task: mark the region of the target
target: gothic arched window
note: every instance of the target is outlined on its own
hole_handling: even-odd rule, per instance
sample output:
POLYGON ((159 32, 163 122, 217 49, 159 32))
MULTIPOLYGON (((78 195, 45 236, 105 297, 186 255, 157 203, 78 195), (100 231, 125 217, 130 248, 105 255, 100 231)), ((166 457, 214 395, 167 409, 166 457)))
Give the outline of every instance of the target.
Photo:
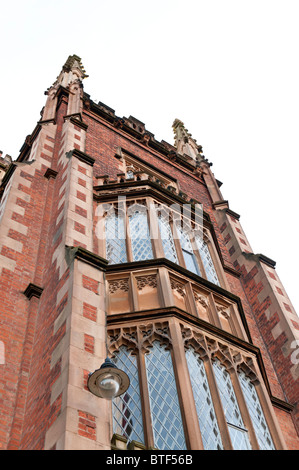
POLYGON ((182 224, 177 222, 176 227, 179 237, 182 251, 185 263, 187 269, 196 274, 201 275, 197 260, 193 250, 192 245, 189 234, 187 232, 181 225, 182 224))
POLYGON ((130 378, 130 385, 126 393, 118 397, 113 400, 113 429, 114 433, 125 436, 128 440, 128 441, 135 440, 144 444, 144 439, 142 413, 138 372, 136 356, 132 355, 125 346, 121 346, 119 350, 115 355, 114 361, 120 369, 124 369, 130 378))
POLYGON ((192 272, 207 279, 214 284, 220 285, 214 262, 207 243, 191 225, 191 221, 180 214, 178 210, 174 210, 169 206, 152 204, 146 199, 136 202, 121 203, 121 209, 114 210, 117 204, 112 205, 113 213, 108 212, 105 219, 106 254, 104 249, 103 254, 111 264, 149 260, 158 255, 180 265, 192 272))
POLYGON ((178 259, 176 251, 175 245, 171 228, 169 221, 169 217, 161 212, 158 215, 158 220, 160 232, 161 239, 165 257, 166 258, 173 262, 178 263, 178 259))
POLYGON ((162 450, 185 450, 186 446, 182 420, 175 379, 170 351, 165 349, 165 347, 160 345, 158 341, 154 341, 149 353, 145 355, 149 395, 154 438, 155 447, 162 450))
POLYGON ((202 236, 197 235, 195 238, 196 242, 203 265, 207 279, 215 284, 220 285, 219 281, 213 261, 207 244, 204 240, 202 236))
POLYGON ((234 390, 230 375, 224 366, 223 366, 218 359, 213 364, 213 368, 225 416, 233 447, 236 450, 250 450, 251 448, 247 429, 245 428, 234 390))
POLYGON ((106 258, 110 264, 114 264, 127 262, 126 238, 125 225, 125 220, 121 213, 117 213, 113 211, 107 214, 105 220, 105 226, 106 248, 106 258))
POLYGON ((153 258, 152 246, 151 242, 146 209, 145 205, 140 207, 137 204, 135 209, 133 205, 129 209, 129 217, 130 235, 132 251, 133 261, 139 261, 151 259, 153 258))
POLYGON ((199 357, 192 346, 186 352, 186 358, 196 407, 204 448, 206 450, 219 450, 223 449, 220 433, 214 408, 208 382, 203 361, 199 357))
POLYGON ((272 440, 265 418, 255 387, 250 380, 242 370, 238 375, 239 380, 247 406, 258 442, 259 446, 261 450, 275 450, 272 440))

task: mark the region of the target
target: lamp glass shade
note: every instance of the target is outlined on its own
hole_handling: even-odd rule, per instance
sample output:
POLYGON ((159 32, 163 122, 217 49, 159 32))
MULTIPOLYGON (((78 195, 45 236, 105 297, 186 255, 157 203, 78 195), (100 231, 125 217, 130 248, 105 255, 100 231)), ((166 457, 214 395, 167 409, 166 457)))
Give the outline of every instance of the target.
POLYGON ((99 377, 97 380, 97 385, 101 391, 103 399, 104 398, 111 399, 115 397, 118 394, 120 386, 120 378, 114 374, 107 372, 99 377))
POLYGON ((126 373, 118 368, 108 357, 100 368, 95 371, 89 375, 87 385, 90 392, 99 397, 109 399, 111 400, 116 397, 126 392, 130 384, 130 380, 126 373))

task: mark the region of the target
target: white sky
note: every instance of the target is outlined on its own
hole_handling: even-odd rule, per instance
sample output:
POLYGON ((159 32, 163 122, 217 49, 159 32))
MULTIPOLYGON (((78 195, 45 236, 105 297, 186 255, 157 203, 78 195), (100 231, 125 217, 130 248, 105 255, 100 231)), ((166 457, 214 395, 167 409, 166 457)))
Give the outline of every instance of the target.
POLYGON ((299 313, 299 297, 298 274, 299 269, 298 240, 298 191, 299 67, 298 56, 299 34, 299 0, 153 0, 149 1, 125 0, 25 0, 2 1, 0 7, 1 63, 0 112, 0 150, 16 159, 26 136, 33 131, 45 102, 44 92, 55 80, 68 56, 72 54, 79 54, 89 77, 84 82, 84 88, 94 101, 101 101, 114 109, 118 116, 133 116, 145 123, 147 130, 155 134, 156 139, 173 143, 172 124, 175 118, 181 119, 191 134, 203 148, 205 157, 214 164, 212 168, 216 178, 223 182, 221 190, 231 209, 241 215, 240 221, 255 253, 261 253, 276 261, 277 272, 295 308, 299 313))

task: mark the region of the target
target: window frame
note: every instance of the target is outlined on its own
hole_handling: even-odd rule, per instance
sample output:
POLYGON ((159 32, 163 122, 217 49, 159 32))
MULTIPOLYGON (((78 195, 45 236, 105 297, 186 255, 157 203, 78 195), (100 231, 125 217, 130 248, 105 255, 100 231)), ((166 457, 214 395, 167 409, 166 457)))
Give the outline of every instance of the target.
MULTIPOLYGON (((166 221, 169 225, 175 249, 177 261, 169 260, 172 262, 209 281, 200 252, 195 239, 195 228, 192 221, 165 204, 161 204, 155 199, 151 197, 145 197, 140 199, 135 198, 121 201, 120 204, 121 208, 117 209, 115 201, 110 203, 115 211, 119 210, 123 214, 125 229, 125 236, 127 255, 127 262, 134 262, 130 232, 129 214, 130 207, 139 205, 145 208, 153 258, 151 259, 162 258, 170 259, 165 255, 159 222, 160 215, 167 214, 168 220, 166 221), (184 249, 181 244, 179 232, 176 226, 178 222, 182 224, 184 231, 184 227, 191 227, 191 229, 185 233, 189 238, 193 253, 187 252, 192 256, 192 260, 195 266, 196 272, 188 270, 184 255, 184 249)), ((223 274, 221 269, 221 263, 215 249, 209 233, 207 229, 203 227, 203 237, 218 280, 218 284, 221 288, 223 284, 223 274)), ((105 234, 103 245, 100 249, 106 259, 106 240, 105 221, 103 225, 105 234)), ((103 217, 106 218, 110 210, 104 211, 103 217)))
POLYGON ((248 366, 248 357, 240 360, 241 352, 234 347, 219 340, 215 340, 209 335, 174 318, 162 319, 155 321, 148 319, 142 323, 139 321, 121 326, 119 322, 115 325, 109 326, 108 336, 110 337, 110 355, 113 359, 114 355, 123 344, 136 356, 144 430, 144 445, 148 448, 154 448, 154 433, 152 428, 151 411, 147 377, 145 356, 149 351, 155 340, 170 350, 183 427, 187 449, 204 450, 186 355, 186 350, 192 347, 202 362, 205 369, 206 377, 224 450, 233 450, 229 429, 230 425, 227 421, 222 404, 213 366, 213 361, 218 360, 230 376, 231 382, 245 429, 247 431, 252 450, 260 449, 238 377, 238 371, 240 367, 253 384, 257 393, 267 426, 275 449, 283 448, 283 444, 280 439, 279 432, 276 428, 274 412, 266 398, 268 394, 263 388, 259 378, 258 365, 251 359, 251 367, 248 366), (111 338, 115 338, 112 342, 111 338))

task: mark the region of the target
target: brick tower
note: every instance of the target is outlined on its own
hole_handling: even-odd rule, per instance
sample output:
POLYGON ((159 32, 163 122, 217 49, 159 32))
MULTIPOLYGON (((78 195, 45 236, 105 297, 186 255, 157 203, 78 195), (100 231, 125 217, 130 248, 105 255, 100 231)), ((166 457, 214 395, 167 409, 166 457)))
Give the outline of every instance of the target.
POLYGON ((46 102, 36 127, 26 140, 16 161, 1 163, 0 210, 0 277, 2 297, 0 314, 0 449, 110 450, 115 449, 298 449, 298 394, 299 390, 298 341, 299 320, 276 272, 275 262, 261 254, 254 254, 240 224, 240 218, 222 197, 220 187, 202 150, 180 120, 173 122, 174 145, 157 141, 141 121, 131 116, 120 118, 106 104, 93 102, 82 87, 86 74, 78 55, 69 57, 55 82, 46 92, 46 102), (108 357, 129 376, 130 385, 126 392, 111 401, 93 395, 88 388, 88 378, 108 357))

